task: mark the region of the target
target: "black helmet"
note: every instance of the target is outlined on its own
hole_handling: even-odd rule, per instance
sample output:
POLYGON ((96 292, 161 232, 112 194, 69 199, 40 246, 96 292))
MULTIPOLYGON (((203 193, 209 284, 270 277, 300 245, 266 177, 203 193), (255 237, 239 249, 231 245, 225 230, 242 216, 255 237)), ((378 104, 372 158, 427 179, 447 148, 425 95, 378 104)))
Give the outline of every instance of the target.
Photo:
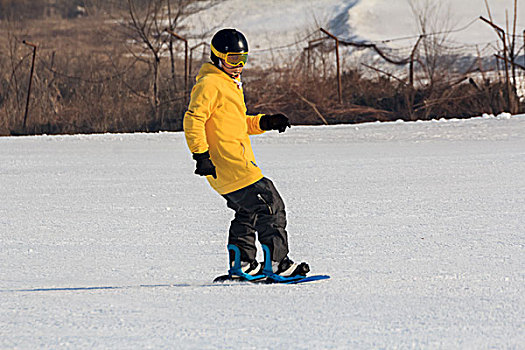
POLYGON ((218 66, 219 64, 219 58, 226 60, 229 64, 236 65, 245 64, 246 62, 248 51, 248 43, 246 37, 240 32, 234 29, 227 28, 229 29, 223 29, 215 33, 211 41, 211 59, 214 64, 218 66), (229 54, 233 54, 233 62, 228 61, 229 54), (242 54, 244 55, 237 55, 242 54))

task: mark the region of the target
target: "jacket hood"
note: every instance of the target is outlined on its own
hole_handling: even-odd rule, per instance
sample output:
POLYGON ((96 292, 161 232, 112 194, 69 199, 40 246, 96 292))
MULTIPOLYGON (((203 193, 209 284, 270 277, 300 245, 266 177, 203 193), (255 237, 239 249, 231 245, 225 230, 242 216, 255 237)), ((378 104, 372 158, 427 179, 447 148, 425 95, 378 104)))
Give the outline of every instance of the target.
POLYGON ((227 74, 211 63, 204 63, 201 67, 198 74, 197 73, 196 79, 197 81, 201 79, 202 77, 210 75, 214 75, 225 78, 230 79, 232 78, 227 74))
POLYGON ((198 81, 205 76, 209 76, 211 75, 219 77, 224 79, 231 80, 235 80, 240 81, 240 75, 239 78, 234 78, 229 75, 228 74, 211 63, 204 63, 201 67, 196 77, 196 81, 198 81))

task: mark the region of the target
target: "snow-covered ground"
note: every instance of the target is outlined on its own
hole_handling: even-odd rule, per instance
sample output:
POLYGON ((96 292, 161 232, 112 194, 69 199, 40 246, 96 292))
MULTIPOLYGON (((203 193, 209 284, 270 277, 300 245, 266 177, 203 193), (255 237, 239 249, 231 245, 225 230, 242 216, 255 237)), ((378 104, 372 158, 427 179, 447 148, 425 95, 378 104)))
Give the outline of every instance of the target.
MULTIPOLYGON (((479 16, 489 17, 484 0, 442 0, 438 2, 430 0, 231 0, 226 0, 207 10, 187 18, 184 23, 186 32, 195 37, 191 43, 196 43, 202 40, 209 42, 214 32, 223 27, 234 27, 245 33, 251 46, 250 64, 267 66, 267 61, 274 57, 290 59, 288 50, 301 50, 308 45, 308 40, 316 37, 311 35, 318 32, 319 27, 323 27, 341 38, 378 43, 381 46, 388 46, 392 48, 405 49, 408 57, 420 33, 410 3, 420 12, 431 8, 427 20, 427 33, 452 32, 447 35, 449 47, 463 47, 462 51, 477 55, 478 48, 483 55, 493 55, 499 39, 491 27, 480 20, 479 16)), ((506 28, 506 13, 510 22, 509 26, 511 34, 514 9, 514 0, 487 0, 493 21, 502 28, 506 28)), ((525 10, 525 0, 518 0, 517 47, 523 43, 522 31, 525 27, 523 14, 525 10)))
POLYGON ((70 348, 191 348, 196 349, 235 348, 313 348, 368 349, 372 348, 523 349, 525 342, 525 116, 503 116, 496 118, 406 123, 365 124, 356 126, 294 127, 283 134, 269 133, 253 138, 255 153, 265 174, 273 180, 287 203, 292 258, 309 262, 314 272, 331 274, 331 280, 298 286, 266 285, 213 285, 209 282, 227 269, 226 234, 232 213, 201 177, 193 175, 194 166, 181 133, 0 138, 0 349, 70 348))

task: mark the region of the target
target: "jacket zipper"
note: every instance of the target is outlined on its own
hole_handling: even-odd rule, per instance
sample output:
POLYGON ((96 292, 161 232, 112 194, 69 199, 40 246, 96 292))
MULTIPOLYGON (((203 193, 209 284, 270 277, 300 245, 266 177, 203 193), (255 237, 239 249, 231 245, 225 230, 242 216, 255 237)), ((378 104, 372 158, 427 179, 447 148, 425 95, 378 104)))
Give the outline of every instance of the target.
POLYGON ((242 156, 245 160, 245 167, 248 167, 249 163, 248 165, 248 160, 245 155, 245 147, 243 143, 241 142, 240 144, 242 148, 242 156))
POLYGON ((267 201, 263 198, 261 194, 257 194, 257 196, 259 199, 260 200, 268 207, 270 214, 271 215, 273 215, 273 211, 271 207, 267 201))

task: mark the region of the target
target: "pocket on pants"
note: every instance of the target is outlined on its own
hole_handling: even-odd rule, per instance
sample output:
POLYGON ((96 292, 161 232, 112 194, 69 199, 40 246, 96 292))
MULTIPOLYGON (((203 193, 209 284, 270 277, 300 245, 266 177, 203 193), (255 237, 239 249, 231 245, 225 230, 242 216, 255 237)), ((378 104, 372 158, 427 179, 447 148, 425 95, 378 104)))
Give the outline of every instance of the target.
POLYGON ((266 199, 265 198, 262 193, 258 193, 257 196, 258 199, 265 205, 268 210, 269 214, 272 215, 274 214, 274 210, 272 207, 271 202, 266 199))
POLYGON ((284 211, 284 203, 280 195, 274 185, 272 181, 266 178, 264 178, 257 183, 258 199, 267 206, 269 212, 271 216, 281 211, 284 211))

